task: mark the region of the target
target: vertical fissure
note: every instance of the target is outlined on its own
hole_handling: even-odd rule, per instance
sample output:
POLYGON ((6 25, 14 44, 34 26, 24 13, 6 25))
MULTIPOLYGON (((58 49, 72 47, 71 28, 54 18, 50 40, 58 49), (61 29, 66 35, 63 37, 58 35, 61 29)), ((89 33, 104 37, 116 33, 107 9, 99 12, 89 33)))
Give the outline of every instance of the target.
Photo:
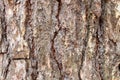
POLYGON ((90 0, 90 3, 86 5, 86 28, 87 30, 85 38, 83 44, 84 45, 82 51, 81 59, 81 63, 79 68, 78 75, 79 80, 82 80, 81 76, 81 72, 83 65, 83 64, 85 60, 86 50, 89 38, 90 30, 91 22, 92 18, 92 14, 91 9, 93 0, 90 0))
POLYGON ((3 74, 3 80, 5 80, 7 77, 9 71, 9 67, 11 63, 11 59, 9 57, 8 61, 7 66, 6 66, 4 71, 3 74))
MULTIPOLYGON (((58 11, 56 16, 58 23, 58 27, 61 28, 60 25, 60 21, 59 17, 61 9, 62 4, 61 0, 57 0, 58 4, 58 10, 56 11, 58 11)), ((59 31, 59 30, 58 29, 58 31, 59 31)))
POLYGON ((104 46, 104 25, 105 27, 104 22, 106 12, 105 9, 106 4, 106 0, 101 0, 101 7, 102 11, 101 9, 101 14, 99 18, 99 23, 98 21, 99 25, 97 28, 96 37, 96 43, 97 47, 96 45, 97 51, 96 49, 97 53, 96 51, 97 55, 97 58, 99 59, 96 59, 98 62, 99 67, 98 65, 99 72, 98 70, 100 76, 100 80, 104 80, 104 75, 103 71, 104 67, 103 68, 104 62, 104 51, 105 53, 104 46))
POLYGON ((31 74, 30 75, 32 80, 37 80, 38 74, 38 67, 37 54, 35 52, 35 40, 33 34, 33 28, 31 16, 32 14, 32 9, 31 8, 32 4, 31 0, 26 0, 26 21, 25 19, 26 32, 24 37, 26 38, 30 51, 29 54, 29 60, 26 60, 26 73, 27 71, 26 79, 29 74, 30 72, 31 71, 27 68, 31 68, 32 70, 31 74), (30 65, 29 63, 30 60, 30 65), (29 32, 30 31, 32 32, 29 32))
POLYGON ((60 21, 59 17, 61 9, 62 4, 61 0, 57 0, 58 4, 58 8, 56 18, 57 18, 58 26, 59 29, 55 31, 52 39, 51 40, 51 53, 52 51, 51 56, 55 61, 56 63, 60 73, 60 80, 63 80, 62 67, 62 63, 60 63, 57 59, 56 54, 56 50, 54 46, 55 40, 57 36, 59 33, 59 32, 62 28, 60 25, 60 21))
POLYGON ((5 15, 6 15, 5 8, 6 7, 4 1, 5 0, 3 0, 4 10, 3 8, 3 12, 2 16, 3 14, 1 21, 2 25, 1 23, 2 27, 2 39, 7 41, 7 25, 5 15))
POLYGON ((1 43, 3 43, 1 44, 5 46, 5 51, 3 52, 4 51, 0 52, 4 54, 8 52, 8 49, 9 45, 7 39, 7 28, 6 15, 5 17, 6 13, 5 8, 6 6, 4 0, 3 1, 3 7, 4 5, 3 9, 1 21, 2 25, 1 23, 2 31, 2 39, 1 37, 2 41, 1 43))
POLYGON ((9 67, 11 63, 11 59, 9 51, 8 47, 9 49, 9 44, 7 38, 7 29, 8 25, 7 27, 6 14, 6 5, 4 0, 3 1, 3 7, 1 19, 1 23, 2 33, 2 43, 1 41, 2 44, 0 45, 3 45, 2 49, 4 48, 6 50, 3 50, 0 52, 3 53, 4 56, 3 57, 2 64, 5 64, 3 65, 2 66, 2 71, 2 75, 1 73, 3 80, 5 80, 6 79, 9 71, 9 67))
POLYGON ((34 37, 32 37, 32 43, 31 41, 32 47, 30 49, 30 54, 31 66, 33 70, 32 75, 31 73, 32 80, 36 80, 38 75, 38 70, 37 72, 38 66, 38 62, 36 58, 37 58, 35 54, 35 48, 34 37))
POLYGON ((60 27, 59 30, 54 32, 54 35, 52 40, 51 41, 51 50, 52 52, 51 57, 54 58, 55 61, 57 65, 60 72, 60 75, 63 75, 61 73, 62 67, 62 63, 58 63, 60 62, 56 59, 56 50, 54 46, 54 42, 56 37, 58 34, 58 33, 61 29, 60 27))
POLYGON ((91 27, 90 23, 91 25, 91 19, 92 13, 91 12, 92 0, 91 0, 89 5, 86 6, 86 25, 87 23, 86 28, 87 30, 85 38, 83 44, 84 45, 82 50, 81 61, 81 62, 78 73, 79 80, 82 80, 81 75, 81 73, 80 73, 83 66, 83 64, 85 60, 86 50, 88 42, 90 30, 90 25, 91 27))

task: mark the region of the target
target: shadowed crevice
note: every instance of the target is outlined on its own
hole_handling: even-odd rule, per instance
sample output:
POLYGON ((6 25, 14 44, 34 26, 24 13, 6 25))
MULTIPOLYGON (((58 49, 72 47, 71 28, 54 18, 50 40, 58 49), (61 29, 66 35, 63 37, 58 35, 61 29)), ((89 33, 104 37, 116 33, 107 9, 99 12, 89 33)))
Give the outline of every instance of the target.
POLYGON ((90 31, 91 21, 92 17, 91 19, 92 15, 91 11, 92 3, 94 1, 91 0, 89 5, 86 5, 86 24, 87 22, 86 27, 86 31, 87 29, 86 35, 84 39, 83 46, 84 44, 82 51, 81 59, 81 63, 79 67, 78 74, 78 76, 79 80, 82 80, 81 75, 81 73, 80 73, 82 69, 84 61, 85 61, 86 52, 87 44, 88 46, 89 35, 90 31))
POLYGON ((6 46, 4 47, 5 49, 5 51, 0 53, 5 54, 9 51, 8 50, 9 46, 7 38, 7 28, 6 15, 6 6, 4 0, 3 1, 3 10, 1 12, 2 16, 1 17, 1 24, 2 32, 1 36, 2 34, 1 39, 2 39, 1 42, 3 44, 0 44, 6 46))
MULTIPOLYGON (((4 71, 3 74, 3 80, 5 80, 7 77, 9 71, 9 67, 11 63, 11 59, 9 57, 8 61, 7 66, 6 66, 4 71)), ((4 62, 4 61, 3 60, 3 62, 4 62)))
POLYGON ((99 68, 99 72, 98 70, 100 76, 100 80, 104 80, 104 55, 105 51, 104 46, 104 35, 105 23, 106 9, 105 5, 106 7, 106 1, 108 0, 101 0, 101 10, 102 8, 101 14, 99 18, 99 26, 97 27, 96 38, 97 52, 96 52, 98 57, 97 61, 98 61, 99 68), (98 60, 98 59, 99 59, 100 60, 98 60))
POLYGON ((31 77, 32 80, 37 80, 38 74, 38 65, 37 54, 35 52, 35 39, 33 35, 33 27, 34 29, 32 22, 32 17, 31 19, 33 10, 31 8, 33 4, 32 4, 31 0, 27 0, 26 3, 26 15, 25 24, 26 28, 25 26, 26 30, 25 35, 24 37, 28 44, 29 49, 30 51, 29 56, 29 60, 25 60, 26 62, 26 69, 27 75, 26 73, 26 78, 29 77, 31 77), (31 68, 32 72, 30 70, 31 68))
POLYGON ((62 63, 60 63, 57 59, 56 54, 56 50, 54 46, 55 40, 57 36, 59 33, 59 32, 62 28, 60 25, 60 21, 59 17, 61 9, 62 4, 61 0, 57 0, 58 4, 58 9, 56 17, 57 18, 58 26, 59 29, 58 30, 54 32, 53 38, 51 40, 51 50, 52 54, 51 52, 51 58, 53 58, 54 59, 56 63, 60 73, 60 77, 59 80, 63 80, 64 78, 63 74, 62 73, 62 63))

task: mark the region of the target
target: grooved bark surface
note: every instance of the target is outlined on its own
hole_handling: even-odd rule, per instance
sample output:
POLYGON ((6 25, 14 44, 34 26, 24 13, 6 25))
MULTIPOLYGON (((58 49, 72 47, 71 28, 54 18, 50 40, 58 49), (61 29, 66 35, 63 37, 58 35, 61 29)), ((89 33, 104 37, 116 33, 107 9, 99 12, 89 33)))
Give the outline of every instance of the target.
POLYGON ((120 0, 0 0, 0 80, 120 80, 120 0))

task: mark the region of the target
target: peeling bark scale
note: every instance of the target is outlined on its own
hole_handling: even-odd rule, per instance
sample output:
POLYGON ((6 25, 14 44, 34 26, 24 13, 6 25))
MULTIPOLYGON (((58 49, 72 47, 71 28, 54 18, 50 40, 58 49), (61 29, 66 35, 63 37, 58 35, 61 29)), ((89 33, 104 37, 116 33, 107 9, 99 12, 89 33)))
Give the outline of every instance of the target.
POLYGON ((0 80, 120 80, 120 0, 0 0, 0 80))

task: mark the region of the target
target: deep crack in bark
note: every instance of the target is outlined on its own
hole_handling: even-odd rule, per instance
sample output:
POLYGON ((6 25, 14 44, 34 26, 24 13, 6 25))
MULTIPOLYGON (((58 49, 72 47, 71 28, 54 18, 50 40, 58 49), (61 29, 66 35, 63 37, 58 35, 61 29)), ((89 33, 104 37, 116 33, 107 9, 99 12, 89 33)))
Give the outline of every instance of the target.
POLYGON ((26 70, 27 74, 26 79, 28 75, 29 75, 30 77, 31 75, 32 80, 37 80, 38 74, 38 70, 37 72, 38 68, 38 63, 36 54, 37 55, 36 53, 35 55, 35 43, 33 33, 33 27, 31 18, 32 12, 31 6, 32 6, 31 0, 27 0, 26 3, 26 18, 25 22, 26 28, 26 34, 25 32, 26 36, 27 37, 24 36, 27 40, 28 45, 30 49, 29 58, 31 64, 28 64, 27 60, 23 59, 26 61, 26 70), (32 71, 30 75, 29 74, 29 72, 30 72, 28 68, 30 67, 31 65, 32 71), (29 31, 30 29, 31 33, 29 31))
POLYGON ((6 12, 5 11, 5 6, 6 8, 4 1, 4 0, 3 1, 4 8, 3 11, 3 18, 1 19, 2 27, 2 32, 3 30, 2 35, 2 39, 5 39, 7 42, 7 24, 5 18, 6 20, 5 16, 6 12))
POLYGON ((31 73, 32 80, 37 80, 38 72, 37 74, 38 65, 38 61, 36 59, 37 57, 35 55, 35 50, 34 37, 32 37, 32 44, 31 42, 32 46, 30 50, 30 54, 31 66, 33 70, 32 75, 31 73))
POLYGON ((5 66, 4 76, 3 80, 5 80, 7 77, 9 69, 9 67, 11 63, 11 59, 8 59, 8 63, 6 67, 5 66))
POLYGON ((104 80, 104 75, 103 71, 104 67, 103 69, 104 61, 104 50, 105 52, 104 47, 104 25, 105 27, 104 23, 106 11, 105 8, 106 10, 105 5, 106 7, 106 1, 108 0, 101 0, 101 10, 102 8, 101 14, 99 18, 99 25, 97 29, 96 36, 96 41, 97 49, 97 53, 99 60, 98 61, 99 67, 99 71, 98 71, 100 76, 100 80, 104 80), (102 49, 101 50, 101 48, 102 48, 102 49))
POLYGON ((9 71, 9 67, 11 63, 11 59, 9 55, 10 55, 9 52, 8 47, 9 49, 9 44, 7 38, 7 28, 6 15, 6 6, 4 0, 3 1, 3 7, 1 20, 2 25, 1 23, 2 33, 2 42, 0 43, 5 43, 2 45, 5 45, 4 49, 5 47, 5 51, 4 52, 0 52, 4 55, 5 55, 3 58, 5 58, 5 62, 7 59, 7 63, 4 63, 4 59, 2 61, 3 64, 5 64, 7 65, 3 67, 3 65, 1 66, 5 69, 2 69, 3 79, 4 80, 6 79, 9 71), (5 57, 6 56, 7 56, 7 58, 5 57))
POLYGON ((53 39, 51 41, 51 53, 52 51, 51 56, 55 61, 57 65, 60 72, 60 80, 63 80, 62 67, 62 63, 59 62, 56 57, 56 51, 54 45, 55 40, 59 32, 62 28, 60 25, 60 21, 59 17, 61 9, 62 4, 61 0, 57 0, 58 4, 58 11, 56 16, 58 24, 58 28, 60 28, 56 31, 54 33, 53 39))
POLYGON ((3 6, 4 6, 2 15, 4 16, 1 17, 1 21, 2 25, 1 23, 2 31, 2 39, 1 37, 2 41, 1 43, 5 43, 4 44, 6 47, 5 52, 1 52, 2 54, 6 54, 8 50, 9 45, 7 39, 7 24, 5 14, 6 16, 5 8, 6 6, 3 0, 3 6))
POLYGON ((11 60, 29 60, 29 58, 14 58, 11 60))
MULTIPOLYGON (((60 22, 59 17, 61 9, 62 4, 61 0, 57 0, 58 4, 58 11, 56 16, 58 23, 58 27, 61 28, 60 26, 60 22)), ((58 29, 58 31, 59 31, 59 30, 58 29)))
POLYGON ((90 23, 91 19, 91 15, 92 16, 91 12, 92 0, 90 1, 90 5, 86 6, 86 19, 87 25, 86 26, 87 32, 83 43, 84 45, 82 51, 82 56, 81 54, 82 58, 81 56, 81 62, 78 72, 78 76, 79 80, 82 80, 81 75, 81 73, 80 73, 83 66, 83 62, 85 61, 86 50, 89 38, 90 28, 91 21, 90 23))

